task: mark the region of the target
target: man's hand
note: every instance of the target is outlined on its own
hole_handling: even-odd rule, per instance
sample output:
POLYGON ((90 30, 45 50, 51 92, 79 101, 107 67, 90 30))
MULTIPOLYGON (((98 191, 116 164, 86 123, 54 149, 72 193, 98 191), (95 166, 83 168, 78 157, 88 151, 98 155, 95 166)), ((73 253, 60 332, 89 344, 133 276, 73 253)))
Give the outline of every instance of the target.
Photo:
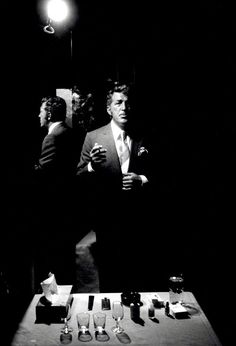
POLYGON ((103 148, 101 144, 100 146, 98 143, 95 143, 94 147, 92 148, 90 152, 91 166, 94 171, 99 168, 100 164, 106 160, 106 153, 107 149, 103 148))
POLYGON ((122 189, 125 190, 133 190, 138 188, 142 185, 142 181, 141 177, 138 174, 130 172, 128 173, 123 174, 122 185, 122 189))

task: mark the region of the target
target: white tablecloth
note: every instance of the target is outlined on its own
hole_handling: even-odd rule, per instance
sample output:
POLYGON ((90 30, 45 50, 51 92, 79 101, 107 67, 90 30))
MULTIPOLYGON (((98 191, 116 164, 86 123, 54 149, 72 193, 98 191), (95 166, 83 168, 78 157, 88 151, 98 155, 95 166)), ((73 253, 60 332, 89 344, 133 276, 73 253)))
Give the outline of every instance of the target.
MULTIPOLYGON (((124 318, 120 323, 131 340, 130 345, 163 346, 220 346, 221 344, 213 330, 209 322, 194 296, 191 292, 185 292, 185 300, 194 305, 195 309, 188 319, 173 319, 165 315, 164 308, 159 309, 155 309, 155 316, 159 322, 154 322, 148 318, 148 311, 149 301, 148 297, 151 293, 141 293, 141 300, 144 304, 140 309, 140 316, 143 321, 144 325, 139 324, 130 319, 130 307, 124 307, 124 318)), ((25 315, 13 340, 12 346, 51 346, 60 345, 60 335, 63 324, 51 324, 49 325, 36 323, 35 307, 41 295, 35 295, 25 315)), ((71 310, 71 318, 68 323, 73 328, 72 337, 72 341, 70 345, 74 346, 84 343, 78 340, 78 329, 76 321, 76 313, 86 311, 88 306, 88 294, 74 294, 74 299, 71 310)), ((120 293, 99 293, 95 295, 93 310, 89 312, 91 316, 90 321, 90 331, 93 337, 92 341, 85 343, 91 345, 97 345, 101 346, 103 343, 96 341, 94 334, 94 329, 92 315, 94 312, 101 311, 101 299, 105 297, 109 298, 112 304, 112 301, 121 299, 120 293)), ((121 345, 121 343, 111 329, 115 322, 112 318, 111 310, 106 310, 107 317, 106 322, 106 330, 111 339, 104 343, 106 345, 121 345)), ((158 292, 159 296, 166 302, 169 297, 167 292, 158 292)))

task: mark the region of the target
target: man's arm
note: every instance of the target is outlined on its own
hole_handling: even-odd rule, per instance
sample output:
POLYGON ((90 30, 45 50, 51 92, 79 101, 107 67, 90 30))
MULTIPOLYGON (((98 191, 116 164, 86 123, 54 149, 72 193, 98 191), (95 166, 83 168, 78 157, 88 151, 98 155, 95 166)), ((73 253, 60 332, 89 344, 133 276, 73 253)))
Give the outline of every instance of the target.
POLYGON ((148 180, 146 176, 144 175, 139 175, 141 179, 142 183, 141 184, 142 186, 148 183, 148 180))
POLYGON ((80 157, 80 160, 77 166, 77 172, 76 174, 77 176, 87 174, 88 172, 88 165, 91 159, 90 158, 90 152, 92 148, 92 142, 90 137, 89 134, 86 134, 86 136, 83 145, 80 157))
POLYGON ((40 157, 38 162, 35 166, 35 170, 38 171, 43 170, 47 171, 53 169, 56 158, 56 148, 55 139, 51 136, 46 136, 44 140, 42 145, 42 149, 40 157))

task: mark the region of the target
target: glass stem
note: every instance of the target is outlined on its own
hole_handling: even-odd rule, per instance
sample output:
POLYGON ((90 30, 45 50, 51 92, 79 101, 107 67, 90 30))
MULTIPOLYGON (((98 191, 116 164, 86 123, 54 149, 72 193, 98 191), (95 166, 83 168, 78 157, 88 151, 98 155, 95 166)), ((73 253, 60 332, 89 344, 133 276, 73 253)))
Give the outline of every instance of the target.
POLYGON ((120 326, 119 325, 120 317, 118 317, 116 321, 116 327, 119 331, 120 326))

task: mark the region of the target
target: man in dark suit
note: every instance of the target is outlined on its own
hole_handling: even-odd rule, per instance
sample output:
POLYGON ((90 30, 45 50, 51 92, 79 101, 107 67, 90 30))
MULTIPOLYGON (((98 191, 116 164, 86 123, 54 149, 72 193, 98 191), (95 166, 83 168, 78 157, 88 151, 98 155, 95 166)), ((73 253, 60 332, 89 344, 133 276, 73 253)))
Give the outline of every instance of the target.
POLYGON ((87 134, 82 149, 80 161, 77 168, 77 175, 84 181, 86 201, 89 205, 90 219, 97 235, 99 267, 101 291, 115 291, 138 288, 139 276, 143 260, 137 255, 139 246, 142 241, 144 230, 149 219, 148 214, 149 187, 153 180, 153 168, 151 163, 152 151, 149 141, 140 132, 135 124, 133 104, 134 98, 134 91, 133 86, 126 83, 113 82, 110 86, 107 95, 107 111, 112 119, 108 124, 87 134))
POLYGON ((65 182, 72 175, 73 163, 73 153, 71 129, 65 124, 66 114, 66 101, 60 97, 57 96, 53 97, 43 98, 42 101, 39 114, 41 127, 47 127, 48 132, 43 141, 40 156, 38 161, 35 165, 35 170, 40 176, 48 181, 48 179, 52 179, 54 183, 65 182))
POLYGON ((75 279, 75 243, 72 239, 73 236, 71 218, 72 178, 75 173, 75 160, 72 131, 66 124, 66 103, 64 99, 57 96, 42 98, 39 116, 41 127, 46 128, 48 132, 43 141, 40 156, 34 167, 38 185, 39 183, 38 194, 38 218, 40 230, 40 236, 34 241, 37 241, 36 271, 38 281, 45 279, 50 271, 54 273, 59 284, 72 284, 75 279))

